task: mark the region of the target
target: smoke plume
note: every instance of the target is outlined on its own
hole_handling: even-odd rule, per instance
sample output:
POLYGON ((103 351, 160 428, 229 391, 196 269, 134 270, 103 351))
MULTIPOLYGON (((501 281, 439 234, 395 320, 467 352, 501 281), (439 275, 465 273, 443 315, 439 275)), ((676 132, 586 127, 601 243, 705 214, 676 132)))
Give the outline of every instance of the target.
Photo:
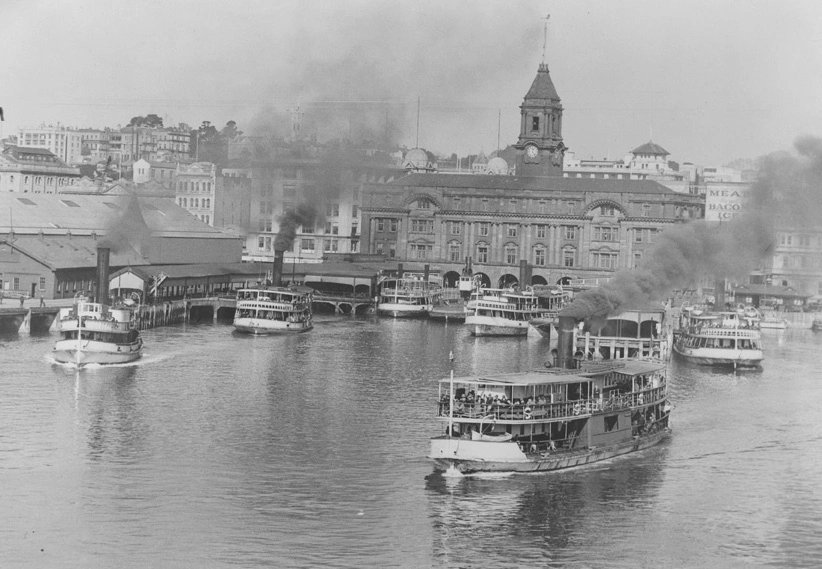
POLYGON ((275 239, 273 247, 275 251, 283 251, 290 250, 296 237, 297 229, 301 226, 308 227, 313 226, 317 218, 317 210, 312 204, 305 202, 299 204, 293 209, 286 210, 283 214, 278 217, 279 231, 275 239))
POLYGON ((105 235, 101 240, 100 246, 111 249, 112 253, 121 253, 129 249, 133 249, 141 253, 150 236, 150 230, 146 223, 137 197, 131 195, 124 210, 118 215, 112 216, 108 225, 105 230, 105 235))
POLYGON ((773 254, 777 228, 792 232, 818 226, 822 209, 822 139, 804 135, 795 141, 797 156, 779 152, 761 159, 758 181, 753 186, 743 213, 723 224, 698 220, 666 230, 658 235, 657 242, 645 255, 640 266, 636 269, 619 271, 603 286, 583 292, 560 314, 577 318, 603 318, 629 307, 666 298, 673 289, 692 288, 703 279, 727 278, 741 280, 773 254))

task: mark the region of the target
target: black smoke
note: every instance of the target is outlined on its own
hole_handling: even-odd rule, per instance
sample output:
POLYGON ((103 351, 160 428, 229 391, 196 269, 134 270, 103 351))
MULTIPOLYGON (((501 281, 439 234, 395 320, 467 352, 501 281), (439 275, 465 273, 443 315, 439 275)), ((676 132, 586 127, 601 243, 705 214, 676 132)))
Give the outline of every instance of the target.
POLYGON ((312 228, 318 217, 318 213, 315 206, 306 202, 298 204, 294 209, 286 210, 282 215, 278 216, 279 230, 275 239, 273 247, 275 251, 283 251, 290 250, 294 242, 296 236, 297 230, 300 226, 312 228))
POLYGON ((822 139, 804 135, 795 141, 796 156, 786 153, 776 153, 761 159, 758 181, 752 187, 744 213, 723 224, 698 220, 661 232, 652 248, 647 251, 639 268, 619 271, 605 285, 581 293, 561 314, 579 319, 588 318, 603 318, 629 307, 667 298, 674 289, 692 288, 704 279, 743 279, 773 254, 778 228, 793 230, 818 226, 822 209, 822 139))

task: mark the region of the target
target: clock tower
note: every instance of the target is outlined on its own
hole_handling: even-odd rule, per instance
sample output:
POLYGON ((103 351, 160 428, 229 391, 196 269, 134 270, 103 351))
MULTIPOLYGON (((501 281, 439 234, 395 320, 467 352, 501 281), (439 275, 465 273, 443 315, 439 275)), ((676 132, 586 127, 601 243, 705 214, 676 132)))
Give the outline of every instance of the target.
POLYGON ((562 140, 562 116, 563 108, 550 76, 547 64, 541 63, 536 76, 521 106, 521 126, 519 138, 515 147, 519 153, 516 170, 517 175, 526 176, 563 176, 563 159, 566 148, 562 140))

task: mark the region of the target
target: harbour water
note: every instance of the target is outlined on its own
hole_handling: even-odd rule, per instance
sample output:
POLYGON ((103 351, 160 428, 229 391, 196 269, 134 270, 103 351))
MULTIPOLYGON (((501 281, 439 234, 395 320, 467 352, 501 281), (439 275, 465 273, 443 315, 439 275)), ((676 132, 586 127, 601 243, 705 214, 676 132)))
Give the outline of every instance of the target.
POLYGON ((47 357, 55 335, 0 337, 0 567, 76 568, 149 567, 456 567, 817 567, 822 556, 822 378, 818 360, 822 336, 807 329, 763 331, 766 358, 762 371, 712 370, 674 361, 670 376, 674 434, 668 443, 645 452, 576 470, 544 474, 447 478, 435 473, 426 456, 429 438, 441 430, 434 420, 437 380, 448 375, 452 350, 456 374, 523 370, 543 366, 549 346, 542 338, 473 338, 463 326, 438 321, 328 317, 318 319, 313 332, 286 337, 244 337, 222 324, 166 327, 143 332, 146 356, 136 365, 77 370, 52 364, 47 357))

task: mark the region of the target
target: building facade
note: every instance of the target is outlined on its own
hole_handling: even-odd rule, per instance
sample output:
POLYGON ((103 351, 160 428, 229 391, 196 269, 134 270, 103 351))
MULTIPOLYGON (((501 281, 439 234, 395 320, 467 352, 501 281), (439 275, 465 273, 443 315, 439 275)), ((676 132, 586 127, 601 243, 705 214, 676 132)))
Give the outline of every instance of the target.
POLYGON ((214 226, 217 189, 217 168, 215 164, 207 162, 199 162, 191 164, 177 164, 175 177, 176 183, 176 201, 179 206, 188 211, 195 217, 209 225, 214 226))
POLYGON ((565 282, 569 279, 610 276, 615 270, 635 267, 660 232, 673 224, 704 217, 704 201, 698 196, 675 192, 653 180, 563 177, 562 109, 546 65, 542 64, 521 108, 521 123, 515 176, 458 174, 412 173, 387 183, 367 185, 362 206, 363 252, 396 259, 412 270, 428 265, 447 275, 457 274, 469 261, 475 273, 482 274, 487 285, 496 286, 520 282, 523 263, 531 267, 529 284, 565 282))
POLYGON ((79 180, 81 176, 79 169, 68 165, 49 150, 44 148, 33 148, 13 146, 9 145, 0 154, 0 192, 37 193, 50 194, 59 193, 63 187, 69 186, 79 180))

